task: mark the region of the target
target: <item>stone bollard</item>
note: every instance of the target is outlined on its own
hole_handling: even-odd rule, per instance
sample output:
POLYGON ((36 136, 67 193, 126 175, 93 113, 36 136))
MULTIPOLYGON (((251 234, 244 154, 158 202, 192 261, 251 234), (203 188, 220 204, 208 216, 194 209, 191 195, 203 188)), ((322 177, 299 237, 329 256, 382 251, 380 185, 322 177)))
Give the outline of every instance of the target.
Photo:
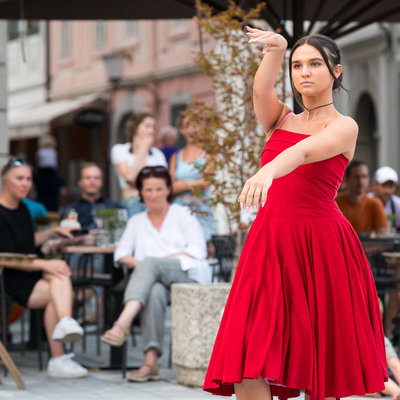
POLYGON ((231 287, 230 283, 215 283, 213 284, 173 284, 171 291, 172 325, 172 360, 177 368, 177 381, 181 384, 193 387, 202 387, 205 377, 207 368, 225 304, 231 287))

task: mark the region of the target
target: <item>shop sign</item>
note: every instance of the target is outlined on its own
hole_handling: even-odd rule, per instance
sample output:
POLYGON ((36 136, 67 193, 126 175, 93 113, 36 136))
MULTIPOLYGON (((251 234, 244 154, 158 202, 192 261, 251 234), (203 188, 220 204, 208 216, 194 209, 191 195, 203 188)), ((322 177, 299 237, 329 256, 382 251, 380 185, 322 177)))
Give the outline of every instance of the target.
POLYGON ((101 126, 107 123, 108 117, 107 113, 101 109, 93 108, 86 108, 79 111, 75 116, 75 121, 77 124, 89 127, 94 127, 101 126))

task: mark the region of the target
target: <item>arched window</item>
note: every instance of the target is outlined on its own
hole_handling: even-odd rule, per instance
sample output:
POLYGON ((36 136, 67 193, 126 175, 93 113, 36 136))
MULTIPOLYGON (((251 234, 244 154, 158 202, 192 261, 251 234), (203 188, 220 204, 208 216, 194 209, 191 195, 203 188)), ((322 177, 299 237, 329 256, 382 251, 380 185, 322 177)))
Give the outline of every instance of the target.
POLYGON ((377 166, 377 144, 378 140, 377 133, 377 121, 376 117, 375 106, 369 93, 364 92, 361 95, 358 102, 356 110, 355 118, 359 126, 359 132, 357 142, 355 157, 356 159, 364 161, 368 164, 371 172, 375 170, 377 166))

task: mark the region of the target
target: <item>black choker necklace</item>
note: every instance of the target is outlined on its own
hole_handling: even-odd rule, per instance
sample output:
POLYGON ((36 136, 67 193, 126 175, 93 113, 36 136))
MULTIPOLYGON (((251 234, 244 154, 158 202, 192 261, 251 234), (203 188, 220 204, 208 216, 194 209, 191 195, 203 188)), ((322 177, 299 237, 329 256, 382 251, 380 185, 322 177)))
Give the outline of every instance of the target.
POLYGON ((330 105, 334 103, 332 102, 324 105, 322 105, 309 109, 303 104, 303 106, 307 111, 308 112, 307 116, 307 120, 309 120, 309 116, 310 112, 319 108, 325 107, 330 105))

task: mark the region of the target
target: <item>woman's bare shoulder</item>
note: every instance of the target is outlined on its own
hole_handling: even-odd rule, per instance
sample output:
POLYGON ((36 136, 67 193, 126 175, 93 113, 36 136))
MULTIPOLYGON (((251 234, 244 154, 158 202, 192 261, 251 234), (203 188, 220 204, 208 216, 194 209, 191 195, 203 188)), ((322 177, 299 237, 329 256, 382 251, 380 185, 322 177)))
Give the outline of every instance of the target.
POLYGON ((338 118, 345 123, 354 126, 352 127, 356 127, 358 126, 356 122, 352 117, 338 113, 338 118))
POLYGON ((358 133, 358 125, 356 121, 352 118, 349 116, 338 114, 338 115, 332 122, 335 126, 336 127, 340 128, 343 132, 347 132, 349 134, 357 135, 358 133))

